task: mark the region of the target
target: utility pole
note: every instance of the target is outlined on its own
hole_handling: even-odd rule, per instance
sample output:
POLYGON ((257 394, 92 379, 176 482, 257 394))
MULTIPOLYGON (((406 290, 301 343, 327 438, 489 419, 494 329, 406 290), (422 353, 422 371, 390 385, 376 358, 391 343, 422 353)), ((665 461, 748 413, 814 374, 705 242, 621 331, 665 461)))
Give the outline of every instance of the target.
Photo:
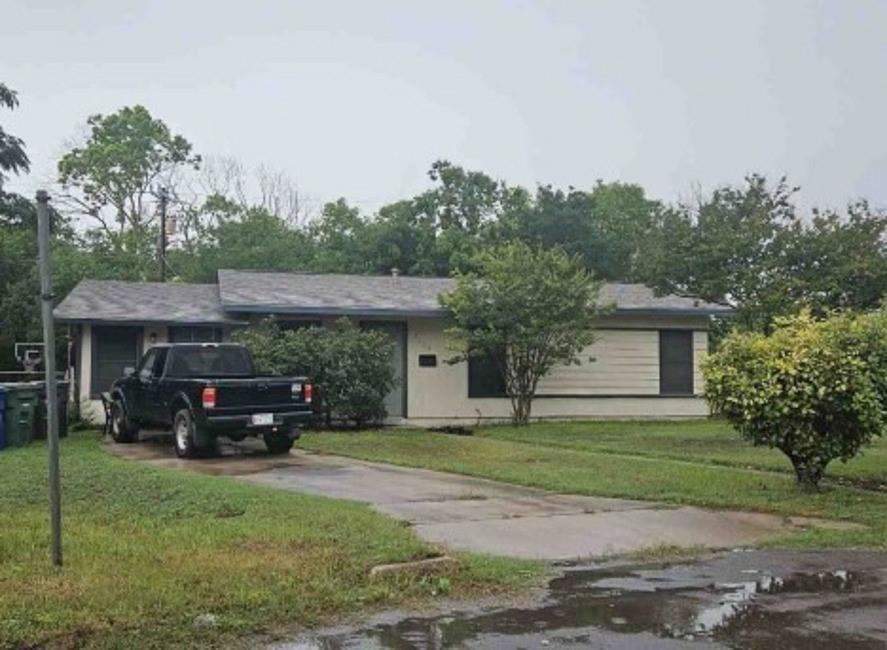
POLYGON ((52 290, 50 250, 50 221, 49 196, 46 191, 40 190, 36 192, 38 227, 39 270, 41 290, 41 306, 43 330, 48 446, 49 460, 49 487, 52 563, 58 567, 62 567, 61 508, 60 485, 58 401, 56 376, 54 328, 52 311, 54 298, 52 290))
POLYGON ((160 224, 159 259, 160 282, 165 282, 166 276, 166 250, 167 246, 166 231, 166 214, 168 198, 168 190, 164 187, 159 187, 159 194, 160 224))

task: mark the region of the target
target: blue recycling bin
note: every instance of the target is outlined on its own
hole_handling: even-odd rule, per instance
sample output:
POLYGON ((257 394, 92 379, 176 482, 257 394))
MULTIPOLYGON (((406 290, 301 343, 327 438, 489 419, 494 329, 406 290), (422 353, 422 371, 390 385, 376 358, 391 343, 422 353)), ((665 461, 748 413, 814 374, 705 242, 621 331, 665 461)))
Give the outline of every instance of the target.
POLYGON ((5 428, 6 391, 4 387, 0 386, 0 450, 4 449, 6 445, 5 428))

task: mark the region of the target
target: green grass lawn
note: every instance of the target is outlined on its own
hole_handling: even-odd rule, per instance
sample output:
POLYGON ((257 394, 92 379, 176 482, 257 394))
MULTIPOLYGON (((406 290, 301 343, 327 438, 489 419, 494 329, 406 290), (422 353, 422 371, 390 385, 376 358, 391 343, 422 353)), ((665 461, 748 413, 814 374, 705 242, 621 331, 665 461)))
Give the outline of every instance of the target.
POLYGON ((442 591, 465 596, 507 589, 526 583, 542 570, 537 564, 462 555, 462 568, 446 576, 427 579, 405 577, 370 580, 367 571, 376 564, 422 558, 436 551, 418 540, 407 528, 358 504, 249 485, 228 479, 153 468, 116 458, 106 453, 94 433, 83 433, 63 441, 62 454, 65 567, 59 572, 49 566, 45 446, 0 451, 0 648, 50 644, 62 647, 167 647, 244 644, 256 634, 268 634, 374 608, 420 602, 442 591), (194 618, 207 612, 217 617, 216 628, 194 627, 194 618))
MULTIPOLYGON (((695 420, 691 421, 609 421, 548 423, 531 427, 493 426, 480 429, 479 435, 496 439, 587 451, 695 461, 739 467, 750 467, 777 471, 794 472, 786 456, 777 450, 753 446, 738 435, 727 422, 716 420, 695 420)), ((887 484, 887 438, 877 438, 872 446, 864 448, 858 456, 848 463, 837 461, 830 464, 827 471, 828 477, 887 484)))
MULTIPOLYGON (((483 427, 471 438, 419 431, 387 430, 358 433, 309 433, 299 443, 309 449, 365 459, 466 474, 567 493, 660 500, 666 502, 853 521, 868 526, 865 530, 810 529, 775 541, 779 545, 806 547, 859 547, 887 549, 887 493, 829 484, 819 494, 800 492, 788 465, 776 451, 755 449, 738 439, 737 435, 717 421, 696 422, 586 422, 534 424, 524 428, 497 426, 483 427)), ((885 447, 883 440, 859 459, 829 467, 830 473, 871 480, 887 479, 885 447)))

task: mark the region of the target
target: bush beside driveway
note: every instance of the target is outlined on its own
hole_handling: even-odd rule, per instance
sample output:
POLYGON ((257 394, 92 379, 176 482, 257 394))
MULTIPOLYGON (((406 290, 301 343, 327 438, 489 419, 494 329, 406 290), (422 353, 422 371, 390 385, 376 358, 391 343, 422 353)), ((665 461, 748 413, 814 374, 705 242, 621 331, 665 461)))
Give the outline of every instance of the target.
POLYGON ((0 648, 48 644, 63 647, 170 647, 244 644, 255 635, 307 626, 370 609, 423 602, 443 590, 459 597, 501 591, 526 583, 539 573, 539 565, 463 555, 461 569, 430 580, 408 575, 370 580, 372 566, 427 557, 436 551, 398 523, 359 504, 249 485, 229 479, 154 468, 115 458, 104 450, 92 431, 63 440, 61 455, 65 565, 61 572, 51 569, 48 552, 48 510, 45 448, 40 445, 0 453, 0 648))

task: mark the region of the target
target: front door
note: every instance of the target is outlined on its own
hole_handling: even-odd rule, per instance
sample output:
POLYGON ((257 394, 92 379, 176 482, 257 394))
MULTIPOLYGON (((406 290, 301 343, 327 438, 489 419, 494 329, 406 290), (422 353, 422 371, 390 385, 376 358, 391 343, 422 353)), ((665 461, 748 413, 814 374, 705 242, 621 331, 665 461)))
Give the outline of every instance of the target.
POLYGON ((365 321, 360 324, 362 329, 380 331, 386 334, 394 345, 394 349, 391 361, 396 383, 393 389, 385 398, 385 406, 389 418, 401 418, 406 417, 406 401, 407 393, 406 370, 406 323, 393 321, 365 321))
POLYGON ((95 399, 103 392, 108 391, 115 380, 122 377, 124 368, 129 367, 135 368, 139 360, 142 329, 137 327, 97 326, 92 329, 92 353, 91 394, 95 399))

